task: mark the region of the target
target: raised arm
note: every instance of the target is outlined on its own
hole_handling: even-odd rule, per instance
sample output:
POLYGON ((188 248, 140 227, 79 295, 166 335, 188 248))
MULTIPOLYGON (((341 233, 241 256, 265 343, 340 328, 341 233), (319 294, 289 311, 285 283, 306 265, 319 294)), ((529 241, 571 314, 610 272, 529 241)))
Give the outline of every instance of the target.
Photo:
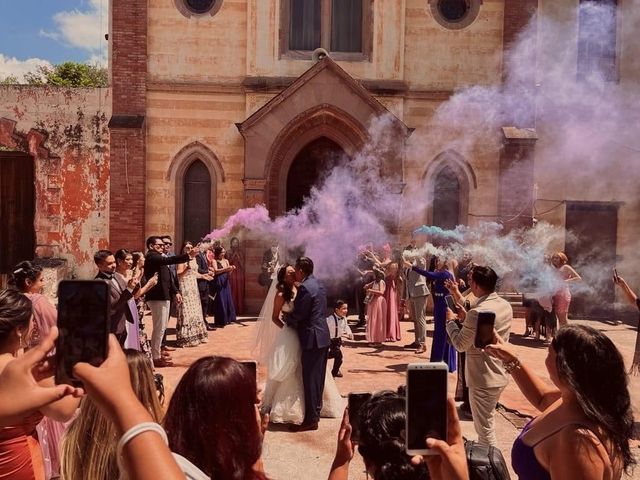
POLYGON ((527 400, 539 411, 543 411, 560 398, 560 391, 556 388, 548 385, 528 367, 521 363, 511 345, 505 342, 496 334, 494 339, 495 343, 486 347, 485 352, 503 361, 505 367, 510 374, 527 400))

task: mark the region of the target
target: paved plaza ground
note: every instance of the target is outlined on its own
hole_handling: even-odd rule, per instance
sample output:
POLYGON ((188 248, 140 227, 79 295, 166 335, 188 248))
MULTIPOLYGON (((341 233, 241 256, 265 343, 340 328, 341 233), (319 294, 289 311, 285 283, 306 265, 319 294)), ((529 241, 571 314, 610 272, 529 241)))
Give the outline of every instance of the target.
MULTIPOLYGON (((355 330, 355 340, 342 349, 345 357, 342 371, 345 377, 336 379, 341 394, 346 397, 349 392, 374 391, 384 389, 395 389, 404 382, 407 363, 427 361, 430 344, 428 339, 426 354, 417 355, 411 350, 404 349, 403 345, 413 341, 413 324, 405 320, 402 324, 402 341, 394 343, 385 343, 382 348, 369 347, 364 338, 364 330, 355 330)), ((299 433, 291 433, 283 428, 271 427, 266 434, 264 449, 265 466, 270 479, 326 480, 333 457, 340 419, 321 419, 319 431, 299 433)), ((251 359, 251 352, 256 330, 256 318, 242 317, 238 323, 210 333, 208 344, 193 348, 177 349, 173 354, 175 367, 161 369, 167 380, 169 393, 192 362, 203 356, 210 355, 230 356, 239 360, 251 359)), ((500 447, 509 464, 512 443, 529 416, 535 414, 514 383, 510 381, 499 402, 506 408, 499 408, 496 417, 497 434, 500 447)), ((524 331, 524 319, 514 319, 511 342, 515 344, 522 361, 533 368, 542 378, 548 378, 544 364, 547 348, 544 342, 521 336, 524 331)), ((604 331, 620 349, 627 363, 631 363, 636 334, 636 325, 575 320, 576 323, 586 323, 604 331)), ((637 425, 640 425, 640 376, 631 378, 630 387, 637 425)), ((351 466, 350 479, 365 479, 364 466, 357 452, 351 466)), ((463 434, 472 440, 476 438, 472 422, 463 418, 463 434)), ((454 392, 456 375, 449 374, 449 392, 454 392)), ((640 443, 636 439, 633 446, 634 452, 640 462, 640 443)), ((259 367, 259 382, 263 383, 265 376, 264 368, 259 367)), ((640 479, 640 467, 633 476, 628 478, 640 479)), ((431 338, 434 324, 428 324, 428 331, 431 338)), ((171 319, 170 327, 175 326, 175 319, 171 319)), ((174 338, 170 328, 169 341, 174 338)))

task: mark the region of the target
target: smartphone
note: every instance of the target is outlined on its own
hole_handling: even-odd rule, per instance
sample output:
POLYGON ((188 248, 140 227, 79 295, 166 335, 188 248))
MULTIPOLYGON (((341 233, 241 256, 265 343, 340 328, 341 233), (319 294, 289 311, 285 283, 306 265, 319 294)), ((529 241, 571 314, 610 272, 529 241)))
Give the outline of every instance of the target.
POLYGON ((457 313, 457 308, 456 303, 452 295, 446 295, 445 298, 446 303, 449 309, 450 309, 455 313, 457 313))
POLYGON ((73 366, 79 362, 86 362, 94 366, 99 366, 106 359, 108 351, 108 340, 110 329, 110 285, 103 280, 66 280, 60 282, 58 289, 58 308, 57 325, 59 329, 59 335, 56 344, 56 373, 55 378, 56 384, 70 384, 76 386, 81 386, 82 382, 73 375, 73 366))
POLYGON ((371 398, 372 394, 368 392, 364 393, 349 393, 348 398, 349 422, 352 428, 351 439, 354 442, 358 442, 360 435, 360 412, 363 405, 371 398))
POLYGON ((614 276, 615 281, 618 282, 619 280, 619 276, 617 272, 617 270, 614 266, 613 270, 614 276))
POLYGON ((474 342, 474 347, 481 349, 494 342, 495 312, 481 311, 478 315, 476 334, 474 342))
POLYGON ((244 367, 248 368, 252 375, 256 380, 257 382, 257 362, 253 360, 249 361, 242 361, 238 363, 241 363, 244 367))
POLYGON ((407 368, 406 391, 406 452, 410 455, 432 455, 437 453, 433 450, 426 448, 426 438, 447 439, 447 386, 448 366, 443 362, 430 362, 432 363, 409 364, 407 368))

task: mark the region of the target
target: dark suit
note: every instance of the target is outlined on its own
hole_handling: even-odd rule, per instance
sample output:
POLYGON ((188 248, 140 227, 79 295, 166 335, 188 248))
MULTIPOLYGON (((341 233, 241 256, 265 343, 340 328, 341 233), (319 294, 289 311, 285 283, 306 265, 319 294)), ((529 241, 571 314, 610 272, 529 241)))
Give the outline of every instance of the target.
POLYGON ((146 293, 145 297, 147 301, 152 300, 163 300, 170 301, 175 294, 179 293, 175 283, 172 278, 168 265, 172 265, 189 262, 190 258, 188 254, 176 256, 167 257, 155 251, 148 251, 145 257, 144 275, 148 280, 156 273, 158 273, 158 283, 146 293))
POLYGON ((293 311, 285 317, 285 322, 291 327, 296 328, 300 341, 302 352, 302 363, 305 404, 305 413, 304 424, 315 423, 319 421, 322 404, 328 350, 330 343, 330 335, 326 319, 326 294, 323 286, 314 276, 308 276, 299 287, 295 298, 293 311))
POLYGON ((104 280, 110 284, 110 304, 111 308, 110 327, 110 332, 116 336, 121 346, 123 346, 127 337, 125 322, 134 323, 134 319, 130 308, 128 302, 133 297, 133 293, 127 289, 126 284, 118 279, 115 274, 110 275, 99 271, 95 278, 104 280))
POLYGON ((146 300, 152 312, 153 329, 151 341, 152 353, 154 360, 159 360, 161 357, 161 345, 169 317, 170 301, 173 296, 178 293, 178 289, 172 279, 168 265, 183 263, 188 262, 190 258, 188 254, 176 256, 167 257, 155 251, 148 251, 145 257, 145 278, 150 279, 154 274, 158 273, 158 283, 146 293, 146 300))
MULTIPOLYGON (((203 317, 206 326, 207 323, 206 318, 208 310, 209 300, 209 287, 210 281, 205 279, 200 279, 200 277, 197 281, 198 288, 202 307, 203 317)), ((196 257, 198 268, 198 273, 204 275, 209 274, 209 266, 204 252, 200 252, 196 257)))

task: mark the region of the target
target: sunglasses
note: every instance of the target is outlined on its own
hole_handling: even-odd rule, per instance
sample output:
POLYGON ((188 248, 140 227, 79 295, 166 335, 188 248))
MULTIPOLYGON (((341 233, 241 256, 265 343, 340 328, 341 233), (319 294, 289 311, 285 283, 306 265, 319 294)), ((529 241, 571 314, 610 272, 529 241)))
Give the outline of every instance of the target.
POLYGON ((172 246, 173 244, 169 242, 167 242, 162 245, 166 246, 172 246))

